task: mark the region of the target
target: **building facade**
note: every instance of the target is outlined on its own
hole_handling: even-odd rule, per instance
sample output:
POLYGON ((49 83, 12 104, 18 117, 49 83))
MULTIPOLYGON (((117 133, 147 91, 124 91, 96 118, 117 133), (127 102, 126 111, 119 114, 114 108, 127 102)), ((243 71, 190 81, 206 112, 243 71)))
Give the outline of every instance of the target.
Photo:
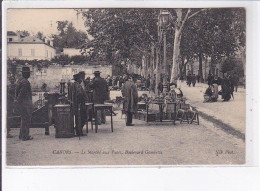
POLYGON ((45 41, 45 42, 33 36, 21 37, 15 33, 10 31, 9 30, 7 37, 7 57, 12 60, 14 59, 21 60, 50 60, 54 57, 56 56, 56 49, 53 47, 51 42, 45 41))

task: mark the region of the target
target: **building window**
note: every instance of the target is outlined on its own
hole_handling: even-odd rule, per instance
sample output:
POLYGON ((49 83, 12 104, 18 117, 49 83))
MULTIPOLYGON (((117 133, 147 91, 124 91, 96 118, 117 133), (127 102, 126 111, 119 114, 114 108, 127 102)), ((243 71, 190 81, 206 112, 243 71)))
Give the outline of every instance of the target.
POLYGON ((20 47, 18 50, 18 56, 22 56, 22 49, 20 47))
POLYGON ((12 38, 8 38, 8 42, 12 42, 13 39, 12 38))
POLYGON ((35 49, 31 49, 31 56, 35 56, 35 49))
POLYGON ((46 50, 46 56, 48 59, 48 50, 46 50))

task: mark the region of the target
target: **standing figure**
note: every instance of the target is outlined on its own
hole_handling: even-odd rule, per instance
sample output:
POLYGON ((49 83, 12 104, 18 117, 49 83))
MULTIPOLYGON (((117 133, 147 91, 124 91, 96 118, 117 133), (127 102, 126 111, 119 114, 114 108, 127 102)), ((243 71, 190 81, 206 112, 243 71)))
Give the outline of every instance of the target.
POLYGON ((225 75, 224 79, 222 81, 222 97, 223 101, 229 101, 231 97, 230 94, 230 82, 226 75, 225 75))
POLYGON ((233 95, 234 89, 234 80, 233 82, 234 79, 230 74, 228 78, 229 79, 230 89, 230 93, 234 101, 234 93, 233 95))
POLYGON ((155 75, 153 80, 151 77, 151 89, 153 93, 155 93, 156 81, 156 77, 155 75))
POLYGON ((187 85, 190 87, 192 79, 192 76, 190 72, 189 72, 187 76, 187 85))
POLYGON ((233 83, 236 93, 238 89, 239 77, 237 74, 234 74, 233 78, 232 81, 233 79, 233 83))
POLYGON ((32 96, 32 92, 30 82, 29 83, 28 79, 30 76, 30 68, 28 67, 23 67, 22 70, 22 78, 18 80, 16 88, 16 97, 15 103, 18 114, 21 116, 21 124, 19 138, 20 139, 24 140, 23 141, 31 140, 34 138, 29 135, 29 130, 31 127, 31 122, 33 109, 32 96))
POLYGON ((120 76, 119 81, 119 88, 121 88, 124 82, 124 77, 122 76, 120 76))
MULTIPOLYGON (((9 82, 10 80, 10 84, 7 87, 7 114, 8 118, 9 116, 13 116, 14 114, 14 109, 15 93, 16 86, 15 81, 15 77, 11 76, 9 82)), ((7 127, 7 138, 11 138, 14 137, 10 135, 10 128, 8 124, 7 127)))
MULTIPOLYGON (((108 86, 106 80, 100 77, 100 71, 95 71, 94 74, 95 76, 92 82, 90 87, 93 89, 93 100, 94 104, 104 104, 104 101, 107 100, 108 100, 109 96, 108 86)), ((97 119, 98 124, 105 123, 106 121, 105 111, 98 111, 97 114, 98 115, 96 121, 97 119)))
POLYGON ((157 86, 159 96, 163 91, 163 84, 161 80, 160 81, 158 84, 158 88, 157 86))
POLYGON ((146 90, 150 90, 150 76, 148 76, 148 78, 146 80, 145 87, 146 85, 146 90))
POLYGON ((134 126, 134 124, 132 124, 132 120, 133 114, 137 112, 138 96, 138 92, 137 88, 135 84, 136 79, 134 77, 132 78, 127 80, 123 87, 122 88, 121 93, 122 91, 122 95, 125 99, 124 104, 124 109, 126 113, 127 118, 126 125, 127 126, 134 126))
POLYGON ((198 72, 197 77, 197 82, 200 83, 200 76, 198 72))
POLYGON ((86 92, 84 91, 82 86, 81 83, 82 82, 81 75, 80 73, 73 75, 75 81, 72 87, 73 87, 72 93, 73 91, 73 96, 74 113, 76 125, 75 130, 76 128, 76 135, 79 136, 83 136, 83 132, 82 130, 86 122, 86 110, 85 106, 86 92))
POLYGON ((212 82, 214 78, 212 74, 210 72, 207 79, 208 83, 208 85, 212 85, 212 82))
POLYGON ((194 73, 192 76, 192 81, 193 87, 195 87, 196 81, 196 77, 194 73))

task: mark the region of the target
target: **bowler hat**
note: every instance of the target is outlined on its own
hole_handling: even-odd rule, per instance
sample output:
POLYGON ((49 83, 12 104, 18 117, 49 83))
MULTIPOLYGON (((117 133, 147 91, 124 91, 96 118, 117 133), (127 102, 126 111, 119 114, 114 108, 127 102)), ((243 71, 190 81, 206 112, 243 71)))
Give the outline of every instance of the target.
POLYGON ((95 71, 94 74, 100 74, 102 72, 99 71, 95 71))
POLYGON ((85 72, 84 71, 80 71, 79 74, 85 74, 85 72))
POLYGON ((28 67, 22 67, 22 71, 23 73, 26 72, 30 72, 30 68, 28 67))

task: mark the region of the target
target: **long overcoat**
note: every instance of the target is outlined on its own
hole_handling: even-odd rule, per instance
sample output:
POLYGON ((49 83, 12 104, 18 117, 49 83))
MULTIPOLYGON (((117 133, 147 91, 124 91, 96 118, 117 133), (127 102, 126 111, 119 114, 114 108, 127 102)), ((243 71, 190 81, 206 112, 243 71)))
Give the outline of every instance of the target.
POLYGON ((227 100, 229 100, 231 98, 231 94, 230 96, 231 92, 230 83, 229 79, 225 78, 224 78, 222 82, 222 99, 227 100))
POLYGON ((109 99, 108 86, 106 80, 102 79, 104 78, 99 77, 95 77, 92 82, 91 87, 93 90, 93 102, 97 104, 104 104, 104 101, 109 99))
POLYGON ((138 97, 138 93, 136 85, 131 81, 127 81, 123 86, 121 91, 123 96, 124 98, 125 96, 124 109, 124 110, 130 112, 134 113, 137 112, 138 97))
POLYGON ((16 92, 16 96, 17 104, 16 108, 17 112, 21 115, 25 115, 31 118, 33 110, 32 96, 32 92, 30 83, 27 79, 23 78, 22 78, 18 80, 15 92, 16 92))

